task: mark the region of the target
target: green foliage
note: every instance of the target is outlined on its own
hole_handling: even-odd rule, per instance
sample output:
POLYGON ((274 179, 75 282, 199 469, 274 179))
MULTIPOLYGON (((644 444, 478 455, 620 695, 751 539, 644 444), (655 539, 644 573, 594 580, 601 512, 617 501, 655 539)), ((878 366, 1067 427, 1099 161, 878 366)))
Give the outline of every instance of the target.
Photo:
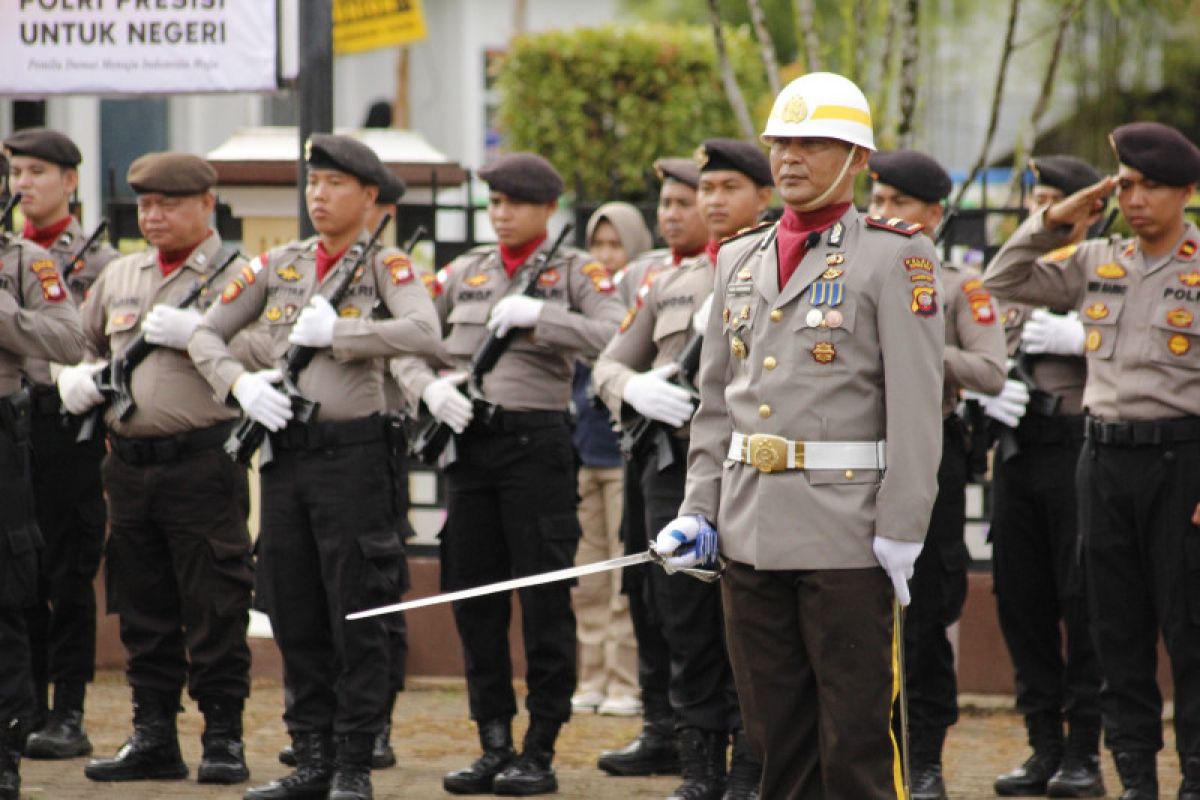
MULTIPOLYGON (((704 26, 641 25, 547 32, 514 38, 497 79, 502 98, 498 116, 510 150, 534 150, 550 160, 563 174, 571 190, 581 185, 584 197, 609 199, 638 198, 647 194, 646 172, 656 157, 690 155, 705 137, 739 135, 720 81, 711 28, 704 26)), ((752 35, 744 29, 726 30, 730 58, 751 109, 768 90, 752 35)))

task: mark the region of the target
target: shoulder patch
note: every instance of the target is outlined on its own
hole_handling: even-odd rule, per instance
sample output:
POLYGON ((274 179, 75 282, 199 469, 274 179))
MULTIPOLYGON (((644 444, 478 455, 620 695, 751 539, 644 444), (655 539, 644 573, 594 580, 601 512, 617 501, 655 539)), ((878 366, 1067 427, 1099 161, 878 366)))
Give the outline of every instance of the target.
POLYGON ((604 265, 597 261, 590 261, 581 267, 582 274, 589 278, 596 291, 603 294, 608 294, 613 292, 616 286, 608 270, 604 265))
POLYGON ((865 219, 865 224, 869 227, 887 231, 910 237, 915 235, 924 229, 924 225, 913 223, 909 223, 898 217, 886 218, 875 216, 870 216, 865 219))
POLYGON ((740 229, 739 231, 721 240, 719 245, 723 246, 731 242, 754 234, 763 232, 774 225, 775 222, 765 221, 755 225, 740 229))

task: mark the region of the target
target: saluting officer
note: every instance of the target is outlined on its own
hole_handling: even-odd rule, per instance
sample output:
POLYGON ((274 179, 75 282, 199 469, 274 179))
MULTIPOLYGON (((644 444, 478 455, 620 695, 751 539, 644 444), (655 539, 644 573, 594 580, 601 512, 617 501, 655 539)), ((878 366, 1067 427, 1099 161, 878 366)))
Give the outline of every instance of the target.
POLYGON ((39 551, 43 544, 35 516, 34 499, 29 473, 31 404, 28 392, 22 389, 22 370, 25 359, 37 358, 64 363, 75 363, 83 356, 83 338, 79 317, 51 254, 34 243, 0 234, 0 800, 20 800, 19 763, 23 739, 35 714, 27 615, 39 599, 39 551))
MULTIPOLYGON (((674 718, 668 695, 670 664, 661 614, 656 610, 649 578, 653 565, 639 565, 623 570, 622 589, 629 597, 629 608, 638 650, 638 679, 643 707, 643 725, 640 734, 627 746, 600 754, 598 767, 611 775, 630 776, 679 773, 680 765, 674 718)), ((700 169, 694 158, 660 157, 652 165, 661 184, 657 212, 658 232, 668 247, 649 251, 629 264, 618 276, 618 296, 628 310, 645 303, 645 296, 657 276, 703 254, 709 235, 696 198, 700 169)), ((628 456, 624 461, 622 535, 626 555, 643 552, 649 547, 641 482, 643 459, 628 456)), ((620 395, 606 397, 597 387, 597 395, 610 406, 621 404, 620 395)))
MULTIPOLYGON (((26 743, 26 755, 37 758, 67 758, 89 754, 93 750, 82 725, 86 686, 94 677, 96 634, 96 604, 93 584, 103 548, 105 507, 99 470, 105 447, 100 437, 77 444, 78 419, 64 414, 47 360, 30 358, 23 369, 31 385, 33 461, 32 469, 36 511, 45 546, 40 563, 39 602, 30 613, 29 626, 33 663, 35 698, 41 723, 26 743), (46 718, 48 685, 54 684, 54 709, 46 718)), ((87 237, 68 207, 78 184, 78 165, 83 157, 74 142, 60 131, 34 127, 16 132, 2 143, 9 154, 9 186, 22 194, 21 208, 25 221, 22 237, 50 251, 75 303, 79 304, 103 267, 119 255, 108 243, 94 243, 86 253, 79 252, 87 237)))
MULTIPOLYGON (((1023 380, 1010 378, 999 395, 979 398, 986 414, 1005 426, 993 462, 991 535, 994 588, 1000 625, 1013 662, 1016 678, 1016 707, 1024 716, 1032 754, 1020 767, 997 778, 994 785, 998 795, 1103 796, 1104 790, 1099 757, 1101 723, 1098 697, 1101 677, 1088 622, 1083 574, 1080 570, 1074 472, 1084 438, 1083 393, 1087 372, 1084 350, 1085 330, 1076 310, 1063 314, 1014 302, 1000 306, 1010 357, 1018 361, 1023 380), (1063 719, 1069 728, 1064 748, 1063 719)), ((1102 179, 1088 163, 1068 155, 1047 155, 1029 160, 1036 182, 1025 204, 1031 215, 1102 179)))
POLYGON ((371 797, 370 764, 375 741, 387 722, 389 687, 388 625, 381 617, 348 623, 348 612, 396 601, 403 547, 395 528, 383 381, 384 359, 398 354, 425 352, 436 345, 438 326, 429 295, 415 276, 407 255, 392 247, 372 248, 336 309, 326 296, 345 268, 353 245, 366 245, 365 222, 375 202, 384 167, 370 147, 346 136, 313 134, 306 148, 306 204, 318 236, 277 247, 257 257, 239 278, 228 284, 193 336, 188 350, 218 398, 234 398, 249 417, 269 428, 272 460, 261 467, 263 496, 260 541, 261 583, 293 698, 283 714, 297 757, 297 769, 286 777, 246 791, 247 800, 273 800, 319 796, 348 800, 371 797), (277 364, 291 345, 316 348, 317 354, 295 381, 300 395, 320 405, 312 421, 293 420, 289 398, 273 386, 281 378, 279 370, 248 371, 231 355, 225 342, 257 319, 267 326, 277 364), (377 299, 386 307, 391 319, 371 319, 377 299))
MULTIPOLYGON (((252 583, 248 513, 248 485, 245 470, 225 457, 220 446, 234 426, 237 411, 215 400, 183 348, 201 315, 196 308, 181 310, 174 306, 226 258, 220 237, 209 227, 215 204, 215 170, 199 157, 180 153, 149 153, 129 166, 127 180, 137 194, 139 226, 150 248, 111 262, 93 285, 80 311, 91 357, 119 356, 142 332, 156 347, 133 372, 130 380, 135 408, 126 420, 106 410, 109 450, 101 468, 108 502, 109 537, 106 552, 108 610, 119 615, 121 637, 128 654, 127 677, 133 691, 134 733, 113 758, 93 760, 84 773, 95 781, 185 778, 189 771, 180 754, 175 724, 184 683, 205 716, 204 747, 197 780, 204 783, 235 783, 248 779, 242 743, 242 709, 249 692, 250 652, 245 638, 252 583)), ((102 364, 95 362, 64 368, 57 381, 65 407, 79 415, 104 401, 92 378, 102 364)), ((214 297, 200 298, 202 308, 214 297)))
MULTIPOLYGON (((563 188, 561 177, 547 160, 528 152, 504 155, 478 173, 490 186, 488 214, 500 244, 477 247, 439 272, 437 310, 447 328, 442 360, 463 368, 490 330, 515 338, 482 382, 479 415, 458 388, 462 374, 436 378, 426 365, 413 363, 411 383, 432 413, 458 430, 456 463, 447 470, 447 518, 441 534, 442 586, 450 591, 572 566, 581 530, 575 512, 575 472, 568 411, 575 356, 594 357, 615 331, 623 314, 607 269, 580 251, 564 247, 538 281, 537 296, 518 295, 513 289, 547 245, 547 226, 563 188)), ((511 722, 516 711, 508 637, 512 600, 508 594, 494 594, 456 603, 453 611, 465 654, 470 715, 477 722, 483 754, 471 766, 444 776, 444 788, 451 793, 531 795, 556 791, 558 783, 551 765, 559 727, 569 719, 576 680, 576 631, 568 584, 554 583, 520 590, 527 670, 529 726, 519 758, 512 747, 511 722)))
MULTIPOLYGON (((676 517, 683 496, 686 476, 687 424, 694 409, 689 391, 670 381, 688 341, 703 329, 713 285, 713 264, 708 251, 681 262, 677 268, 659 274, 629 310, 618 333, 598 359, 594 376, 599 395, 608 399, 614 414, 620 414, 624 403, 648 419, 675 429, 669 440, 671 456, 664 464, 651 444, 637 458, 645 506, 646 530, 656 531, 676 517)), ((724 641, 719 585, 656 569, 648 572, 654 616, 661 621, 670 663, 669 695, 678 731, 683 780, 672 797, 691 798, 748 798, 756 791, 762 767, 745 737, 724 641), (726 751, 733 735, 732 765, 726 777, 726 751)), ((770 200, 772 180, 769 161, 756 145, 729 139, 709 139, 699 148, 697 160, 700 165, 698 198, 701 214, 708 218, 710 235, 726 236, 754 224, 770 200)))
POLYGON ((776 186, 787 206, 780 222, 725 242, 720 249, 700 373, 700 406, 692 421, 686 494, 677 518, 660 533, 655 547, 675 566, 692 566, 702 559, 716 536, 727 567, 721 582, 727 641, 747 731, 763 758, 762 798, 895 798, 904 796, 891 721, 895 693, 893 600, 908 603, 907 581, 926 535, 940 453, 944 333, 943 300, 933 246, 917 225, 860 216, 851 204, 853 181, 874 148, 869 105, 859 88, 840 75, 814 72, 792 81, 777 97, 764 133, 776 186))
POLYGON ((1196 333, 1200 279, 1200 232, 1183 215, 1200 177, 1200 150, 1176 129, 1158 123, 1142 122, 1120 126, 1110 134, 1120 170, 1029 218, 1009 240, 985 273, 985 284, 1003 299, 1078 311, 1084 324, 1088 374, 1082 403, 1087 414, 1086 439, 1079 459, 1077 484, 1089 613, 1103 681, 1099 695, 1107 745, 1113 752, 1127 800, 1158 797, 1155 755, 1162 746, 1161 697, 1155 681, 1157 637, 1161 630, 1174 677, 1176 742, 1184 775, 1179 800, 1200 800, 1200 580, 1200 495, 1195 482, 1200 470, 1200 337, 1196 333), (1136 236, 1071 244, 1072 236, 1085 229, 1114 188, 1121 211, 1136 236))
MULTIPOLYGON (((941 759, 946 731, 958 718, 957 687, 953 650, 945 629, 960 618, 966 595, 968 556, 964 538, 968 468, 966 431, 956 411, 963 389, 994 395, 1004 386, 1005 339, 995 307, 977 272, 947 261, 941 265, 942 294, 946 325, 942 403, 942 455, 938 473, 938 490, 923 550, 916 563, 911 588, 912 599, 904 623, 906 681, 911 765, 910 786, 913 800, 942 800, 945 796, 941 759)), ((920 225, 922 232, 932 238, 944 214, 943 202, 953 186, 949 176, 933 157, 911 150, 877 152, 870 157, 868 166, 872 184, 869 214, 920 225)), ((933 270, 912 269, 909 276, 914 286, 933 286, 933 270)))

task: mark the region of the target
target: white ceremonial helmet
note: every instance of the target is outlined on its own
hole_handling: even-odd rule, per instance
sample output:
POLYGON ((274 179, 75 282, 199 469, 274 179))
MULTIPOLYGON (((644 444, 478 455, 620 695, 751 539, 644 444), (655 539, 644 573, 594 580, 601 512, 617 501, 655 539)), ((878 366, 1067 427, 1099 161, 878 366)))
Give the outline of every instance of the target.
POLYGON ((876 149, 874 144, 871 112, 867 99, 857 85, 843 76, 827 72, 813 72, 796 78, 783 88, 775 100, 762 137, 768 144, 772 138, 816 137, 837 139, 872 151, 876 149))

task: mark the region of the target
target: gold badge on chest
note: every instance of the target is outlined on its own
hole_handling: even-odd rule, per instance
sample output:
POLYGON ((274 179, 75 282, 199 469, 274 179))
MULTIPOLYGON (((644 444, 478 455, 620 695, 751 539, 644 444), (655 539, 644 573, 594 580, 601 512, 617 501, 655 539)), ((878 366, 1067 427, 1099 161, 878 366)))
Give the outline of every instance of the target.
POLYGON ((730 347, 732 355, 739 359, 744 359, 747 355, 748 350, 744 341, 739 336, 734 336, 731 340, 730 347))
POLYGON ((836 357, 836 349, 833 343, 829 341, 822 341, 816 343, 812 348, 811 353, 814 360, 822 364, 828 364, 833 362, 836 357))

